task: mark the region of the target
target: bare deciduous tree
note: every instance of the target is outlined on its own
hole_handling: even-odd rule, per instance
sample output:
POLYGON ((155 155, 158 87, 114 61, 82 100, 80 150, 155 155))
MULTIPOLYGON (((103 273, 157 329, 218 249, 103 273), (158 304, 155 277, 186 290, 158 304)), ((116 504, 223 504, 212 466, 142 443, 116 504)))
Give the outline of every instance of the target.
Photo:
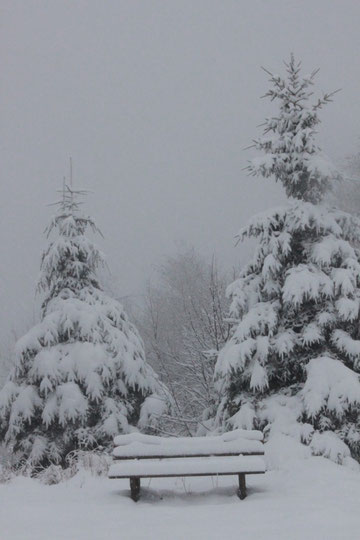
POLYGON ((213 383, 213 371, 218 352, 228 338, 229 327, 224 317, 228 307, 225 294, 226 284, 225 276, 219 273, 214 257, 209 264, 192 248, 178 253, 176 256, 168 258, 164 265, 158 270, 156 284, 148 283, 142 306, 136 317, 136 322, 145 341, 147 358, 170 390, 174 403, 172 416, 165 418, 167 427, 172 433, 192 435, 199 427, 206 431, 206 420, 214 414, 215 394, 213 383))
POLYGON ((334 187, 334 191, 329 194, 329 202, 340 209, 353 214, 358 215, 360 214, 360 152, 358 152, 349 156, 344 160, 343 167, 344 172, 340 181, 336 182, 334 187))

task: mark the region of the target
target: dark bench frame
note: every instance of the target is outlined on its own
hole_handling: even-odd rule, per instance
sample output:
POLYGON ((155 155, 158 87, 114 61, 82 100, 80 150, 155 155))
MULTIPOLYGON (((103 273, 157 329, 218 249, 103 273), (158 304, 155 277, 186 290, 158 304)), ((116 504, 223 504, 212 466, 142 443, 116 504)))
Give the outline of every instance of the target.
MULTIPOLYGON (((109 477, 112 479, 117 479, 130 478, 130 485, 131 497, 136 503, 140 497, 141 478, 154 478, 177 477, 215 476, 224 476, 237 475, 238 477, 239 487, 237 491, 237 495, 241 500, 245 499, 247 495, 246 482, 246 474, 264 474, 264 471, 248 471, 237 471, 222 473, 208 473, 156 474, 152 474, 148 475, 144 474, 140 476, 118 475, 109 477)), ((236 453, 213 454, 181 455, 162 456, 156 455, 152 456, 124 457, 114 457, 115 461, 124 460, 162 459, 190 458, 211 457, 248 456, 263 456, 264 452, 245 452, 240 454, 236 453)))

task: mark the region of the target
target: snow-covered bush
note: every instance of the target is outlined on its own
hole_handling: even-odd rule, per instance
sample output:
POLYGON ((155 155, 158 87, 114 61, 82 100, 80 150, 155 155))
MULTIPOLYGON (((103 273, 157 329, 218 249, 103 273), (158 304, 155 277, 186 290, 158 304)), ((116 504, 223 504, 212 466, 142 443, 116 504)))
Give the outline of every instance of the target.
POLYGON ((232 336, 219 355, 215 372, 218 389, 222 397, 214 424, 237 428, 267 427, 268 435, 283 434, 294 437, 301 443, 310 444, 315 454, 321 453, 339 462, 347 458, 347 444, 354 457, 360 458, 360 257, 356 245, 360 236, 360 221, 349 214, 319 205, 332 180, 332 167, 325 165, 314 140, 319 108, 329 100, 328 95, 311 106, 310 99, 314 75, 300 79, 299 74, 300 67, 292 56, 287 68, 288 77, 270 76, 273 87, 267 95, 280 102, 279 115, 265 121, 265 134, 256 143, 256 147, 265 151, 265 157, 255 159, 250 166, 250 172, 266 177, 273 176, 282 183, 290 199, 287 205, 256 216, 240 231, 239 238, 255 238, 259 242, 252 261, 244 267, 238 280, 227 288, 231 301, 230 315, 232 326, 232 336), (331 438, 319 435, 332 432, 331 438))
POLYGON ((66 468, 65 470, 59 465, 52 464, 47 467, 41 470, 36 474, 36 478, 42 483, 46 485, 54 485, 59 483, 64 480, 69 478, 69 472, 66 468))
POLYGON ((0 484, 2 483, 6 483, 10 481, 13 475, 12 469, 9 467, 5 467, 5 466, 0 464, 0 484))
POLYGON ((104 452, 103 448, 98 448, 91 451, 76 450, 67 455, 66 460, 66 464, 67 468, 70 472, 70 476, 73 476, 81 470, 89 471, 94 476, 106 476, 108 472, 112 459, 110 453, 104 452))
MULTIPOLYGON (((141 429, 148 430, 157 426, 162 416, 167 413, 168 405, 167 400, 164 400, 164 396, 153 393, 145 398, 141 408, 140 415, 138 423, 138 427, 141 429)), ((169 400, 171 399, 169 396, 169 400)))
MULTIPOLYGON (((30 467, 30 473, 34 476, 42 483, 48 485, 52 485, 69 480, 79 473, 89 473, 93 476, 106 477, 112 460, 110 453, 104 451, 102 447, 89 451, 79 450, 75 450, 66 455, 64 466, 53 464, 43 467, 37 467, 35 475, 32 467, 30 467)), ((23 471, 19 470, 20 475, 23 471)))
POLYGON ((121 305, 103 292, 97 280, 96 270, 103 262, 103 255, 92 241, 85 235, 87 230, 98 231, 92 219, 81 214, 73 192, 68 189, 48 230, 48 234, 54 231, 58 233, 43 255, 39 286, 44 295, 40 322, 16 343, 16 360, 7 382, 0 393, 0 435, 31 465, 65 464, 65 456, 75 449, 90 449, 100 446, 109 447, 115 434, 127 432, 137 423, 144 400, 153 393, 161 394, 163 388, 151 367, 146 363, 143 344, 136 329, 128 319, 121 305))
POLYGON ((13 476, 12 465, 11 455, 8 449, 5 445, 1 444, 0 445, 0 484, 8 482, 11 478, 13 476))

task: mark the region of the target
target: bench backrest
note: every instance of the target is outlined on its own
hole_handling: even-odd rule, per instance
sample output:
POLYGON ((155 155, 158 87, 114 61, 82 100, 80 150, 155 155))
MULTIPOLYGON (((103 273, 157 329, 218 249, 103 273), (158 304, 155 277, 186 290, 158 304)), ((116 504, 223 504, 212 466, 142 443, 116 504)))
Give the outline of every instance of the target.
POLYGON ((263 440, 263 435, 260 431, 240 430, 235 430, 218 436, 200 437, 181 437, 177 438, 173 437, 168 438, 146 435, 137 432, 125 435, 120 435, 114 438, 115 447, 113 451, 113 455, 115 459, 122 459, 192 457, 242 455, 264 455, 263 440))

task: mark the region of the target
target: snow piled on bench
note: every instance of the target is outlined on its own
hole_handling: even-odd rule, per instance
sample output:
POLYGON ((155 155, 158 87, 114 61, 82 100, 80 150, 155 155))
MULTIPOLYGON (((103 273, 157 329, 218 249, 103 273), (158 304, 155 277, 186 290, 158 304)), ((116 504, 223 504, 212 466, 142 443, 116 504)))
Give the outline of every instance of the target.
POLYGON ((264 459, 260 456, 227 456, 226 458, 212 457, 207 457, 181 458, 161 460, 162 459, 132 460, 126 460, 117 462, 110 467, 108 478, 127 478, 132 476, 145 477, 154 477, 198 475, 219 475, 243 473, 261 473, 265 472, 265 464, 264 459))
POLYGON ((232 441, 238 439, 245 439, 263 441, 263 432, 256 430, 237 429, 217 436, 199 437, 163 437, 143 434, 139 432, 134 432, 127 434, 119 435, 114 438, 114 442, 115 446, 126 444, 136 441, 142 442, 146 444, 170 444, 182 441, 190 441, 203 440, 205 445, 207 441, 214 440, 221 440, 225 442, 232 441))
POLYGON ((203 455, 206 456, 224 454, 258 453, 263 454, 264 448, 262 443, 263 435, 260 431, 239 429, 218 436, 200 437, 190 437, 168 438, 146 435, 136 432, 129 434, 116 436, 114 440, 115 446, 113 453, 114 458, 137 457, 145 457, 149 456, 158 457, 185 456, 203 455))

